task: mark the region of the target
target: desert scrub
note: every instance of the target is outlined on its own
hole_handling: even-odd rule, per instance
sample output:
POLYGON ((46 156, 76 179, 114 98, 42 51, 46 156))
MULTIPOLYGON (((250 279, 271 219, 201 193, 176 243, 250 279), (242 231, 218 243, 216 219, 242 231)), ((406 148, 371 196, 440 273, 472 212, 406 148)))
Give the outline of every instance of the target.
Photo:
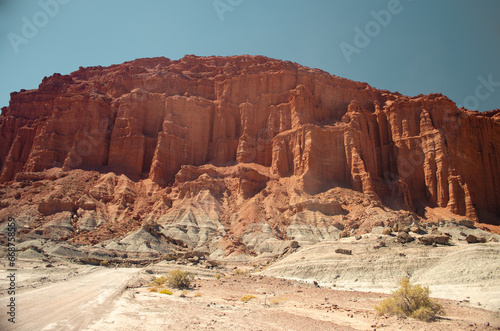
POLYGON ((189 288, 193 279, 193 275, 191 273, 177 269, 175 270, 170 271, 166 279, 167 283, 172 287, 180 289, 189 288))
POLYGON ((217 273, 217 275, 216 273, 214 277, 217 279, 219 279, 223 276, 219 273, 217 273))
POLYGON ((233 275, 247 274, 245 273, 247 272, 241 269, 238 268, 233 271, 233 275))
POLYGON ((163 276, 161 277, 157 277, 153 282, 158 285, 161 285, 165 283, 166 279, 167 278, 163 276))
POLYGON ((437 315, 444 313, 441 305, 429 297, 429 288, 420 286, 419 284, 413 285, 410 282, 408 278, 403 278, 400 283, 400 288, 393 292, 390 297, 384 300, 374 307, 380 315, 395 315, 399 317, 410 317, 424 321, 429 321, 434 320, 437 315))
POLYGON ((154 287, 152 288, 151 289, 150 287, 149 292, 158 292, 158 288, 154 287))
POLYGON ((252 299, 256 298, 255 297, 254 295, 246 295, 244 296, 239 300, 245 303, 251 300, 252 299))
POLYGON ((164 289, 158 292, 158 293, 162 294, 171 295, 173 294, 173 292, 167 289, 164 289))
POLYGON ((100 260, 100 266, 108 267, 110 266, 110 262, 106 260, 102 260, 101 262, 100 260))
POLYGON ((270 300, 270 302, 271 305, 280 305, 278 304, 283 303, 288 300, 286 297, 276 297, 270 300))

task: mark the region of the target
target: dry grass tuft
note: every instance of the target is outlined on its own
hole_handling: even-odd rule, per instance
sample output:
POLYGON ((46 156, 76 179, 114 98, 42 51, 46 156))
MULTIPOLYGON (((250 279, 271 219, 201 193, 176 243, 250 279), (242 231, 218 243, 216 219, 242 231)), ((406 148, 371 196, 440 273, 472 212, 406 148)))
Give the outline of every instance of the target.
POLYGON ((255 296, 253 295, 246 295, 244 296, 239 300, 245 303, 255 298, 255 296))
POLYGON ((158 292, 161 294, 163 294, 172 295, 173 293, 173 292, 167 289, 164 289, 158 292))

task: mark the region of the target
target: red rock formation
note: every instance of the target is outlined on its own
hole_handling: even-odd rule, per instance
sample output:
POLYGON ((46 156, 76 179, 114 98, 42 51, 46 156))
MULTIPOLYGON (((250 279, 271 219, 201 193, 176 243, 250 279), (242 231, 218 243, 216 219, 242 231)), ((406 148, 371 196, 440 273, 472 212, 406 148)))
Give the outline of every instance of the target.
MULTIPOLYGON (((500 214, 500 111, 481 113, 458 109, 452 101, 441 95, 410 97, 375 89, 368 85, 333 76, 319 70, 259 56, 207 57, 186 56, 176 62, 164 58, 142 59, 108 67, 81 68, 67 76, 56 74, 43 80, 38 89, 11 94, 10 106, 2 109, 0 120, 0 182, 15 180, 17 173, 37 172, 57 166, 67 170, 74 168, 123 173, 133 180, 149 178, 163 188, 190 176, 182 166, 189 165, 195 167, 210 163, 217 167, 251 162, 266 167, 273 176, 295 178, 300 190, 314 194, 336 186, 350 187, 389 204, 395 196, 411 210, 427 206, 443 207, 474 220, 479 216, 496 223, 500 214)), ((241 170, 240 188, 244 197, 249 198, 265 187, 268 177, 252 170, 241 170)), ((221 195, 225 189, 221 181, 209 174, 190 179, 197 181, 183 184, 182 192, 199 192, 205 184, 214 195, 221 195)), ((116 192, 107 192, 104 183, 102 188, 97 187, 89 195, 98 200, 116 196, 116 192)), ((45 212, 62 208, 55 202, 41 208, 45 212)), ((132 203, 135 198, 122 191, 125 203, 132 203)))

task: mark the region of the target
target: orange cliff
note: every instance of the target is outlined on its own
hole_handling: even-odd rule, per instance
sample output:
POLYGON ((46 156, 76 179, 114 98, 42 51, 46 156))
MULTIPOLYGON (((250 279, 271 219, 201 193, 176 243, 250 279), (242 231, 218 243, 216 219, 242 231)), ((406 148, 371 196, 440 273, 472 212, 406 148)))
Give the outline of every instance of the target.
POLYGON ((161 58, 140 59, 114 66, 82 68, 68 75, 55 74, 43 80, 38 89, 12 93, 9 107, 3 108, 0 118, 0 182, 13 181, 19 173, 38 172, 54 167, 121 173, 134 180, 148 178, 163 187, 172 185, 183 165, 200 166, 208 164, 218 167, 247 163, 254 163, 266 167, 273 176, 295 178, 301 190, 314 194, 339 186, 352 188, 391 206, 403 206, 422 215, 424 207, 440 207, 473 220, 500 225, 500 110, 482 113, 459 109, 445 96, 434 94, 412 98, 327 74, 323 71, 260 56, 206 57, 187 56, 177 61, 161 58))

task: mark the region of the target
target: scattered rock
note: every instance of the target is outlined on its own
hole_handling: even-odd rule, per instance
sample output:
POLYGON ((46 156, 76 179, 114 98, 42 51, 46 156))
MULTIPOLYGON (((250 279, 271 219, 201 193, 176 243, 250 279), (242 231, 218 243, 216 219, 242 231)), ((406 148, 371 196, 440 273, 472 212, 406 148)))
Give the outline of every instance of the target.
POLYGON ((199 261, 199 260, 198 256, 194 256, 194 257, 187 258, 188 262, 194 263, 198 263, 199 261))
POLYGON ((458 224, 464 226, 468 228, 474 229, 475 227, 475 222, 471 220, 467 219, 462 219, 457 222, 458 224))
POLYGON ((448 245, 451 237, 447 235, 443 234, 431 234, 429 235, 425 235, 419 238, 418 237, 419 242, 425 245, 434 245, 439 244, 444 245, 448 245))
POLYGON ((350 237, 350 232, 347 230, 345 230, 339 233, 339 239, 350 237))
POLYGON ((339 254, 352 255, 352 250, 350 250, 338 248, 338 249, 335 250, 335 252, 339 254))
POLYGON ((401 224, 398 228, 398 232, 401 233, 409 233, 410 231, 410 227, 406 226, 401 226, 401 224))
POLYGON ((216 261, 212 260, 206 260, 206 264, 212 267, 217 267, 217 265, 218 265, 216 261))
POLYGON ((477 237, 471 234, 469 234, 466 238, 467 243, 471 244, 478 243, 485 243, 486 241, 487 240, 483 237, 477 237))
POLYGON ((413 233, 417 234, 421 233, 421 229, 420 228, 417 224, 413 223, 410 227, 410 231, 413 233))
POLYGON ((393 231, 392 230, 392 229, 388 227, 389 228, 385 228, 382 233, 382 234, 387 235, 391 235, 393 231))
POLYGON ((410 235, 406 232, 399 232, 396 238, 396 241, 400 243, 407 243, 411 242, 415 240, 415 238, 410 235))

